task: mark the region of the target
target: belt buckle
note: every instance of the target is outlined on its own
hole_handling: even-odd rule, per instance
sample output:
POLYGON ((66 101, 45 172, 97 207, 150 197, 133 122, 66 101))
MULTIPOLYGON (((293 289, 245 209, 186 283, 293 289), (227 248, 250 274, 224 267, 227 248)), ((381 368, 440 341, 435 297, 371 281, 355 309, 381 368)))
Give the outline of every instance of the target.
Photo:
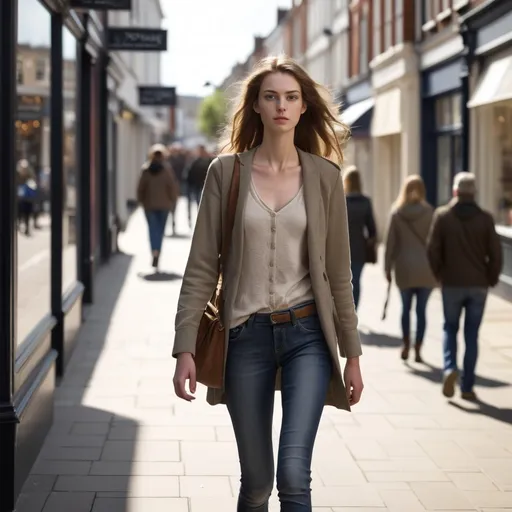
POLYGON ((274 320, 274 315, 275 315, 279 314, 275 312, 270 314, 270 321, 272 325, 277 325, 278 323, 278 322, 274 320))

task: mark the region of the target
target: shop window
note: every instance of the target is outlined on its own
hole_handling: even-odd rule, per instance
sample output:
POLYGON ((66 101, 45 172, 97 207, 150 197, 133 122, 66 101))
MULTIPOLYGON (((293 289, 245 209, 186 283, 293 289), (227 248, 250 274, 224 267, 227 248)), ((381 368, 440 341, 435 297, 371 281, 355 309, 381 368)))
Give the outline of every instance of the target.
POLYGON ((423 24, 424 24, 434 19, 437 13, 434 5, 437 0, 423 0, 422 4, 423 6, 423 24))
POLYGON ((381 0, 375 0, 373 6, 373 57, 378 56, 381 52, 381 30, 382 26, 381 7, 381 0))
POLYGON ((24 81, 24 76, 23 69, 24 63, 23 58, 19 57, 17 59, 16 72, 17 84, 22 85, 24 81))
POLYGON ((63 28, 63 71, 64 113, 63 165, 64 181, 63 216, 63 255, 62 259, 63 269, 63 292, 73 285, 77 278, 77 163, 76 159, 77 151, 76 124, 77 114, 77 99, 76 95, 77 85, 77 43, 69 29, 63 28))
POLYGON ((437 138, 437 202, 439 206, 446 203, 450 200, 451 196, 450 190, 451 190, 452 181, 451 136, 449 135, 444 135, 437 138))
POLYGON ((393 44, 392 38, 393 26, 393 0, 384 0, 384 51, 390 48, 393 44))
POLYGON ((368 70, 368 48, 369 44, 368 31, 368 14, 363 13, 361 18, 359 35, 360 39, 359 64, 360 73, 366 73, 368 70))
POLYGON ((403 12, 403 0, 395 0, 395 11, 394 15, 395 25, 395 39, 394 44, 399 44, 403 42, 404 23, 403 12))
POLYGON ((46 55, 44 56, 48 58, 41 57, 43 58, 37 58, 35 61, 35 77, 36 81, 44 81, 46 77, 46 72, 47 62, 49 62, 49 54, 47 54, 47 52, 43 50, 43 51, 46 55))
POLYGON ((461 102, 461 97, 459 93, 444 96, 436 100, 435 106, 436 112, 436 125, 438 129, 456 128, 460 128, 462 123, 461 102))
POLYGON ((27 62, 33 59, 34 69, 27 69, 22 81, 17 87, 16 132, 16 172, 18 219, 18 263, 17 336, 18 342, 22 342, 44 316, 50 313, 51 260, 50 173, 50 126, 49 113, 50 95, 49 84, 43 81, 50 73, 50 38, 51 16, 38 0, 18 0, 18 32, 17 61, 27 62), (33 93, 36 86, 38 94, 33 93))
POLYGON ((498 213, 498 222, 508 226, 512 225, 512 132, 509 127, 512 126, 512 103, 494 107, 494 118, 498 166, 499 190, 496 200, 496 205, 498 213))

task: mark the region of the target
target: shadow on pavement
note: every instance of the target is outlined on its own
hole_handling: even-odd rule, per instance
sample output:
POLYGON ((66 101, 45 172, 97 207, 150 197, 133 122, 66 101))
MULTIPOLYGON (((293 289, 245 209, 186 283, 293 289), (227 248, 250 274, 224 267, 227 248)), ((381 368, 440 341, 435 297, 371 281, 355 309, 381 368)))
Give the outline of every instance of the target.
POLYGON ((371 346, 392 348, 396 348, 401 346, 402 342, 401 338, 400 338, 382 333, 372 332, 371 331, 367 333, 360 331, 360 336, 361 342, 365 345, 371 346))
POLYGON ((138 277, 146 281, 153 282, 165 282, 177 280, 181 280, 183 277, 182 275, 174 273, 161 272, 157 272, 146 274, 138 272, 138 277))
POLYGON ((55 394, 54 423, 18 499, 15 512, 37 512, 44 510, 67 511, 77 509, 95 512, 129 512, 132 507, 129 498, 137 441, 140 429, 138 422, 122 414, 124 392, 118 393, 123 384, 117 381, 126 377, 130 370, 122 368, 123 362, 117 364, 100 360, 106 342, 111 333, 115 333, 108 342, 121 351, 126 347, 120 326, 125 321, 117 311, 118 299, 127 279, 133 256, 121 253, 113 257, 108 264, 99 269, 94 282, 94 303, 84 309, 85 320, 80 329, 75 351, 55 394), (93 377, 95 381, 94 391, 91 397, 90 383, 93 377), (110 493, 113 497, 99 496, 95 493, 110 493))
POLYGON ((481 401, 477 400, 474 404, 478 406, 478 408, 467 408, 458 403, 452 401, 448 401, 450 405, 459 410, 465 412, 469 414, 478 414, 498 420, 507 424, 512 424, 512 409, 505 409, 497 407, 481 401))
MULTIPOLYGON (((426 379, 439 385, 442 382, 443 372, 442 368, 437 367, 425 362, 421 365, 427 368, 422 370, 421 367, 411 365, 405 361, 405 365, 408 369, 410 373, 426 379)), ((476 385, 489 388, 494 388, 510 386, 510 383, 476 375, 476 385)))
POLYGON ((166 234, 165 237, 166 238, 178 239, 187 240, 191 238, 191 234, 184 234, 178 233, 175 233, 171 234, 166 234))

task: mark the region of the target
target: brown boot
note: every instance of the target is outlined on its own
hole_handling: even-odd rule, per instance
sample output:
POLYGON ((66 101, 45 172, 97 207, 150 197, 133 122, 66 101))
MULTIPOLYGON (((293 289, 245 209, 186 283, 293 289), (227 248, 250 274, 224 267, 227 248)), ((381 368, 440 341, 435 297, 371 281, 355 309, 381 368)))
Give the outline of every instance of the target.
POLYGON ((401 359, 405 361, 406 360, 408 359, 410 347, 410 340, 408 337, 404 337, 403 340, 403 346, 401 354, 401 359))
POLYGON ((419 363, 423 363, 423 360, 420 353, 422 344, 421 342, 416 342, 415 347, 415 362, 419 363))

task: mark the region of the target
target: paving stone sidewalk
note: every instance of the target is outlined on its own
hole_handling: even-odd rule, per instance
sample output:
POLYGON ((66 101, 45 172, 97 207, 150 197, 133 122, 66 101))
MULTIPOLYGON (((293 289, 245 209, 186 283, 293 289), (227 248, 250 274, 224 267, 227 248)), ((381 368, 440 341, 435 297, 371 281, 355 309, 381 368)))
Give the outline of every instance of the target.
MULTIPOLYGON (((54 426, 19 500, 17 512, 235 512, 239 468, 232 429, 224 406, 211 407, 205 402, 202 388, 193 404, 180 402, 174 397, 172 383, 174 360, 170 357, 176 303, 190 242, 187 235, 165 239, 162 275, 155 277, 151 271, 144 216, 136 211, 121 241, 122 253, 101 270, 96 283, 96 304, 89 310, 75 354, 57 393, 54 426)), ((482 402, 473 405, 457 397, 450 401, 441 396, 441 306, 438 292, 433 293, 429 306, 428 338, 425 344, 425 364, 403 363, 399 357, 399 296, 393 290, 386 322, 380 320, 386 287, 380 265, 365 268, 360 319, 364 348, 362 364, 366 386, 362 402, 350 414, 327 407, 325 411, 315 449, 312 482, 314 512, 419 512, 424 510, 502 512, 512 509, 512 304, 490 297, 480 344, 478 394, 482 402)), ((185 203, 179 206, 181 232, 187 233, 185 203)), ((276 404, 274 433, 277 440, 281 408, 276 404)), ((274 491, 271 511, 280 510, 274 491)))

